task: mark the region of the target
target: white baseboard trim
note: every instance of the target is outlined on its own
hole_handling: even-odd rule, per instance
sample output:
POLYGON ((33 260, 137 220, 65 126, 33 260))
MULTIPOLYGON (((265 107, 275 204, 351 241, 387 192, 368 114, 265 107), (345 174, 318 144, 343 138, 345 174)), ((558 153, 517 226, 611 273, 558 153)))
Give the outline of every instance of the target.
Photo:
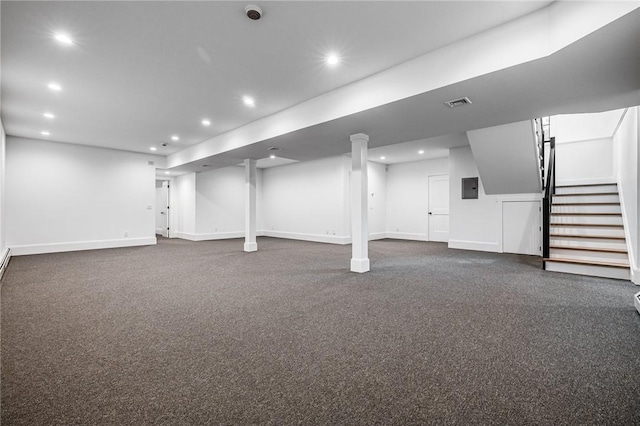
POLYGON ((158 235, 162 235, 163 232, 161 231, 163 231, 162 228, 156 228, 155 232, 157 236, 158 235))
POLYGON ((631 268, 630 270, 630 274, 631 282, 636 285, 640 286, 640 269, 635 268, 631 268))
POLYGON ((177 233, 176 236, 178 238, 194 241, 218 240, 227 239, 243 238, 246 235, 241 231, 235 231, 233 232, 227 232, 205 233, 198 234, 188 233, 177 233))
POLYGON ((615 177, 610 177, 585 178, 577 179, 566 179, 556 181, 556 186, 579 185, 607 184, 611 184, 616 182, 615 177))
MULTIPOLYGON (((260 230, 256 232, 256 236, 264 236, 277 238, 298 240, 316 242, 345 245, 351 243, 351 236, 342 236, 318 234, 312 234, 283 231, 265 230, 260 230)), ((225 239, 244 238, 244 231, 235 231, 233 232, 203 233, 204 234, 184 233, 177 233, 175 237, 192 241, 218 240, 225 239)), ((422 241, 427 241, 426 236, 421 234, 377 232, 369 234, 369 241, 379 240, 389 238, 422 241)))
POLYGON ((345 245, 344 244, 351 244, 351 238, 348 236, 341 236, 317 234, 311 234, 290 232, 269 230, 264 230, 263 236, 287 239, 299 240, 316 242, 345 245))
POLYGON ((386 232, 386 238, 399 239, 403 240, 424 241, 428 241, 428 237, 424 234, 414 233, 392 232, 386 232))
POLYGON ((500 244, 496 243, 476 241, 453 240, 449 240, 448 247, 454 249, 461 249, 479 251, 496 252, 500 252, 500 244))
POLYGON ((184 239, 192 241, 197 241, 196 238, 196 234, 187 233, 181 232, 177 232, 174 234, 175 238, 177 238, 184 239))
MULTIPOLYGON (((369 241, 384 239, 388 238, 386 232, 380 232, 378 233, 371 233, 369 236, 369 241)), ((349 240, 351 240, 350 237, 349 240)))
POLYGON ((143 238, 129 238, 109 240, 103 240, 59 243, 54 243, 14 246, 10 247, 12 256, 52 253, 75 251, 127 247, 153 245, 157 244, 157 237, 145 237, 143 238))
POLYGON ((12 253, 10 249, 8 248, 4 248, 0 254, 0 280, 1 280, 6 269, 9 263, 12 253))

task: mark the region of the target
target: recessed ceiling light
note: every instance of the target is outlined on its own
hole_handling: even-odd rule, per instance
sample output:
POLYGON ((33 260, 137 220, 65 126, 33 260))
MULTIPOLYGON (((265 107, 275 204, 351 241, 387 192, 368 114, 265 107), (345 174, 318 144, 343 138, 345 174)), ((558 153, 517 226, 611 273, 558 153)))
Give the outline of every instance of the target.
POLYGON ((248 96, 244 96, 243 99, 244 104, 251 107, 255 106, 255 101, 252 97, 248 96))
POLYGON ((41 131, 41 134, 44 136, 49 136, 50 134, 50 132, 48 131, 41 131))
POLYGON ((59 33, 54 36, 56 40, 60 42, 61 43, 68 45, 72 45, 73 44, 73 40, 67 35, 62 33, 59 33))
POLYGON ((424 150, 419 150, 418 153, 422 155, 423 153, 424 155, 424 150))
POLYGON ((150 147, 151 152, 152 151, 156 151, 158 149, 155 147, 150 147))
POLYGON ((274 159, 277 157, 274 155, 270 155, 270 159, 274 159))
POLYGON ((387 158, 385 156, 381 156, 380 158, 381 160, 385 160, 387 158))
POLYGON ((179 137, 176 135, 172 135, 171 138, 174 141, 179 141, 179 137))
POLYGON ((43 114, 43 116, 47 118, 51 119, 55 118, 55 115, 51 113, 47 113, 49 112, 43 114))
POLYGON ((203 119, 201 122, 203 126, 209 126, 211 123, 209 119, 203 119))
POLYGON ((55 91, 60 91, 62 90, 61 86, 58 83, 52 82, 48 84, 48 88, 55 91))
POLYGON ((334 66, 338 64, 339 64, 340 60, 336 53, 332 53, 327 56, 326 61, 328 65, 334 66))

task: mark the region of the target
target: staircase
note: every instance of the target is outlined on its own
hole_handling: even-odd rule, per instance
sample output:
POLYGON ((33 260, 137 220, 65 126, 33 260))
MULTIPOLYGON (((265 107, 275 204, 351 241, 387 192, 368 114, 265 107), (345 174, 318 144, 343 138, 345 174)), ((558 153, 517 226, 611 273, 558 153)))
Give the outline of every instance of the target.
POLYGON ((615 183, 607 184, 556 186, 552 197, 548 233, 549 239, 548 256, 544 258, 544 269, 552 271, 630 280, 630 269, 618 191, 615 183))

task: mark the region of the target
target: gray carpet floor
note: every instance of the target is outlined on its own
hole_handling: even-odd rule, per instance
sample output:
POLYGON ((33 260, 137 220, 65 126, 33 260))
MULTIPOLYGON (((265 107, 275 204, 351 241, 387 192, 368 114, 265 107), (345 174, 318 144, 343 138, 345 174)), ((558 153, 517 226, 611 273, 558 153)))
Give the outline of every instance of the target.
POLYGON ((640 317, 633 307, 632 294, 638 290, 631 282, 545 272, 540 269, 540 258, 447 249, 445 244, 384 240, 370 243, 371 273, 348 273, 350 247, 260 237, 258 253, 242 253, 242 240, 199 242, 162 239, 157 246, 13 257, 4 278, 1 297, 2 425, 107 424, 165 425, 212 424, 554 424, 640 424, 640 317))

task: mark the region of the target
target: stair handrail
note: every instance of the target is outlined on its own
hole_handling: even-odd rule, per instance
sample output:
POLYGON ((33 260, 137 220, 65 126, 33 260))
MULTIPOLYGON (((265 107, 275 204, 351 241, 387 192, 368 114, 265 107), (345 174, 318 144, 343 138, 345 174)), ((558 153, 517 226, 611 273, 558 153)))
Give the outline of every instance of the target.
POLYGON ((550 221, 553 195, 555 194, 555 138, 550 138, 549 142, 550 146, 549 153, 549 160, 547 170, 547 177, 543 200, 543 258, 548 260, 550 249, 550 221))

